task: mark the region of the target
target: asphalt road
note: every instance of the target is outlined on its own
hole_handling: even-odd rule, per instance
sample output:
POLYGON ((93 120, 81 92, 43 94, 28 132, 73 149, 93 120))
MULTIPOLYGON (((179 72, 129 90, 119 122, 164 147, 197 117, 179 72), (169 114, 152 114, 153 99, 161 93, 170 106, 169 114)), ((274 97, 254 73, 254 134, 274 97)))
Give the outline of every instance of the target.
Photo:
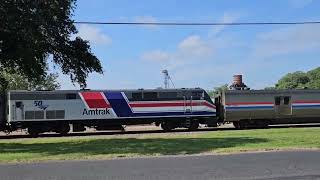
POLYGON ((279 179, 281 180, 320 179, 320 151, 299 151, 297 152, 279 152, 257 153, 251 153, 228 155, 184 156, 172 156, 152 158, 143 158, 93 161, 72 161, 26 164, 18 164, 0 165, 0 179, 9 180, 25 179, 30 180, 46 179, 55 180, 67 180, 112 179, 119 179, 142 180, 147 179, 158 180, 163 179, 184 180, 195 179, 199 180, 204 179, 261 179, 268 180, 279 179))

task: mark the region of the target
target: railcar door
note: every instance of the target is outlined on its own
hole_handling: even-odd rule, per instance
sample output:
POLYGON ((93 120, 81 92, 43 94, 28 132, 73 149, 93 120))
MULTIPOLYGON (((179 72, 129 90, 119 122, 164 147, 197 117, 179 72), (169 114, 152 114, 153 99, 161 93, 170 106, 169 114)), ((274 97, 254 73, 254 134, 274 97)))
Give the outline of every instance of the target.
POLYGON ((14 106, 15 106, 14 110, 15 109, 14 119, 20 121, 18 120, 23 120, 24 118, 24 106, 22 102, 20 101, 16 101, 14 106))
POLYGON ((275 113, 277 117, 289 116, 292 115, 292 107, 291 96, 279 96, 275 97, 274 107, 275 109, 275 113))
POLYGON ((185 92, 184 93, 184 97, 183 95, 184 101, 184 113, 187 114, 192 114, 192 102, 193 100, 191 92, 187 91, 185 92))

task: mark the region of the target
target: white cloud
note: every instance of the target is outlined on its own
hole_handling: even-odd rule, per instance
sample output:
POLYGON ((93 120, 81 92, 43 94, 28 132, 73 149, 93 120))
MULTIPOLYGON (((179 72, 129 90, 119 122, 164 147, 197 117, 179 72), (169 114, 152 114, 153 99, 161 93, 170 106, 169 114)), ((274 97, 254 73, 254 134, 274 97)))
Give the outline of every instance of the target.
POLYGON ((160 50, 155 50, 148 52, 144 53, 141 57, 141 59, 148 61, 160 63, 163 67, 163 68, 172 69, 183 66, 187 64, 191 64, 195 62, 203 59, 207 59, 213 56, 214 52, 214 46, 210 42, 203 40, 200 36, 194 35, 187 37, 180 42, 177 46, 176 50, 173 52, 168 52, 160 50))
POLYGON ((294 8, 302 8, 312 3, 314 1, 312 0, 289 0, 290 7, 291 6, 294 8))
POLYGON ((99 44, 108 45, 112 43, 112 38, 102 32, 99 28, 89 25, 84 24, 79 26, 79 31, 77 35, 83 38, 84 39, 89 41, 94 44, 99 44))
MULTIPOLYGON (((258 66, 254 63, 244 62, 234 62, 231 60, 233 56, 226 55, 225 50, 231 51, 231 48, 240 47, 244 45, 236 40, 232 33, 224 34, 220 33, 227 27, 223 26, 216 26, 218 27, 211 28, 207 36, 201 36, 197 34, 191 35, 186 37, 177 43, 175 49, 169 51, 161 49, 154 50, 144 53, 140 58, 146 62, 152 63, 153 68, 169 69, 172 78, 177 87, 200 87, 211 88, 219 84, 224 84, 232 80, 232 74, 240 72, 244 73, 251 70, 254 66, 258 66), (214 74, 220 74, 218 78, 214 78, 214 74), (232 62, 228 64, 224 61, 232 61, 232 62)), ((226 13, 220 18, 219 22, 231 23, 237 21, 240 17, 240 13, 226 13)))
POLYGON ((184 39, 178 46, 178 48, 182 53, 190 55, 191 54, 195 56, 202 57, 204 56, 205 57, 212 55, 213 52, 213 48, 210 44, 210 43, 203 40, 202 40, 200 36, 196 35, 192 35, 184 39))
MULTIPOLYGON (((234 13, 229 12, 225 12, 221 18, 219 18, 217 22, 220 23, 233 23, 237 21, 242 15, 243 14, 232 12, 234 13)), ((223 31, 226 27, 226 25, 222 25, 218 26, 214 26, 214 27, 209 33, 209 37, 213 37, 217 35, 223 31)))
POLYGON ((154 51, 147 52, 143 54, 141 58, 144 60, 150 61, 161 62, 167 61, 171 58, 169 53, 159 50, 152 50, 154 51))
POLYGON ((320 32, 315 26, 309 25, 305 25, 303 26, 293 26, 285 28, 277 29, 270 32, 263 33, 258 35, 256 45, 255 43, 254 53, 253 53, 255 57, 269 57, 279 55, 299 53, 310 51, 319 50, 320 48, 320 32))

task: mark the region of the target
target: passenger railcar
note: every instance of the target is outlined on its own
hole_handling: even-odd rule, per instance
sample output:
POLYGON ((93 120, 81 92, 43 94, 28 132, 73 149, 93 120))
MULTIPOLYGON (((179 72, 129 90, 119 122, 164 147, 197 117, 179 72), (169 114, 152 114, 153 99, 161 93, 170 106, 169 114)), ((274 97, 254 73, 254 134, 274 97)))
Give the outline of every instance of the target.
POLYGON ((270 124, 286 124, 309 123, 320 123, 320 90, 245 90, 243 91, 229 90, 222 93, 216 100, 218 115, 221 121, 228 122, 232 122, 236 128, 257 128, 266 127, 270 124))
POLYGON ((97 130, 106 130, 112 127, 116 127, 124 125, 154 123, 161 126, 164 130, 168 131, 178 127, 184 127, 193 130, 197 129, 200 123, 215 127, 217 123, 215 106, 207 93, 203 89, 197 88, 192 89, 152 89, 146 90, 142 89, 138 90, 68 90, 46 91, 9 91, 6 97, 6 100, 2 99, 2 105, 7 104, 0 113, 2 115, 2 127, 10 127, 11 131, 19 128, 28 129, 29 134, 36 136, 40 133, 52 131, 63 134, 69 133, 71 125, 74 132, 84 131, 87 127, 91 127, 97 130))

